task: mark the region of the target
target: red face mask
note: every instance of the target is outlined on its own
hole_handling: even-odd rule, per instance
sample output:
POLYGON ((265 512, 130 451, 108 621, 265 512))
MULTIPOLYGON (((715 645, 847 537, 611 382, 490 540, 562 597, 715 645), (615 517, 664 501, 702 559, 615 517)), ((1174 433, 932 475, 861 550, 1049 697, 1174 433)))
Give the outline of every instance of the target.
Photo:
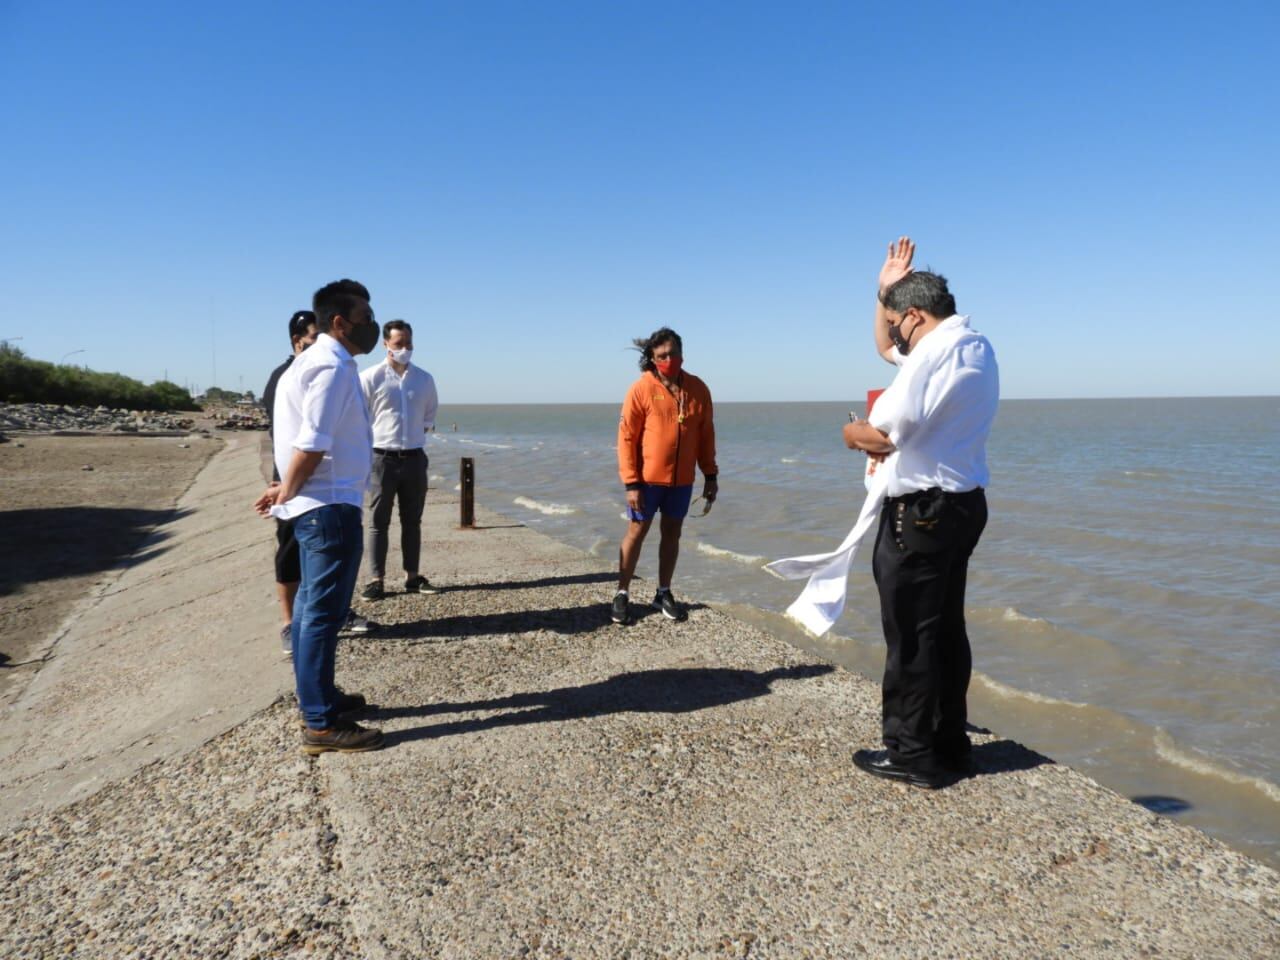
POLYGON ((682 366, 682 357, 673 357, 669 359, 661 361, 654 361, 654 364, 659 374, 664 378, 669 380, 674 378, 680 373, 682 366))

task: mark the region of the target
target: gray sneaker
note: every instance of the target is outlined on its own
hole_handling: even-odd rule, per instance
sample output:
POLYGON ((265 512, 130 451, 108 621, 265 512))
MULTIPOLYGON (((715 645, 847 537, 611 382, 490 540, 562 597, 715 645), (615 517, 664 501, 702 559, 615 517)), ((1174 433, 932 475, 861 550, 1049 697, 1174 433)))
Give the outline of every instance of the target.
POLYGON ((324 730, 303 729, 301 751, 308 755, 317 755, 327 752, 362 752, 380 749, 384 744, 384 736, 380 730, 363 727, 353 722, 340 722, 324 730))
POLYGON ((376 624, 363 617, 358 615, 354 611, 350 611, 346 622, 343 629, 351 634, 360 635, 366 635, 375 632, 377 628, 376 624))
POLYGON ((287 624, 282 627, 280 633, 281 647, 283 654, 290 659, 292 655, 292 649, 291 624, 287 624))
POLYGON ((667 590, 658 590, 651 604, 660 611, 666 619, 680 622, 687 619, 687 613, 683 604, 676 601, 671 591, 667 590))
POLYGON ((406 593, 415 593, 430 595, 438 594, 439 590, 430 583, 426 577, 419 575, 415 575, 406 579, 405 586, 406 593))
POLYGON ((611 609, 611 618, 612 622, 617 624, 626 625, 630 622, 629 599, 627 592, 623 591, 618 591, 613 599, 611 609))

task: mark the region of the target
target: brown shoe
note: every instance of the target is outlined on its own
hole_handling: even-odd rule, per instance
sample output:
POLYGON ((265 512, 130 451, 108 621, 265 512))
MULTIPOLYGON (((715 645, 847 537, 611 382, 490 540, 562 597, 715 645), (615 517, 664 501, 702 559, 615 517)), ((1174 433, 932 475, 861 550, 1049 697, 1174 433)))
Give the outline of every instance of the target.
POLYGON ((362 752, 380 749, 384 744, 384 734, 378 729, 363 727, 353 722, 336 724, 324 730, 305 728, 302 734, 302 753, 309 755, 318 755, 329 751, 344 752, 362 752))

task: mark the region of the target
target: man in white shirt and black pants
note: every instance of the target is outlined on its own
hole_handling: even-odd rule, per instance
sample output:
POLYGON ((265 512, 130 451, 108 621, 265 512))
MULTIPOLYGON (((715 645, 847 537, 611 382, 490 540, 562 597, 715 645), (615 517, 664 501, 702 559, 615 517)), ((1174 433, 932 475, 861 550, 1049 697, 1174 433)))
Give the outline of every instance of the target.
POLYGON ((883 750, 858 750, 853 763, 869 774, 927 788, 941 787, 970 769, 970 742, 966 732, 966 697, 971 671, 971 653, 963 614, 968 562, 987 521, 985 489, 990 479, 984 450, 998 404, 1000 378, 992 345, 959 314, 944 277, 910 270, 915 245, 906 237, 890 247, 881 275, 874 330, 879 353, 900 368, 892 384, 876 402, 869 419, 844 426, 845 444, 877 458, 888 475, 873 560, 887 650, 882 696, 883 750))
POLYGON ((368 532, 367 552, 370 578, 361 595, 369 601, 383 598, 390 521, 394 502, 398 502, 406 592, 432 594, 437 592, 420 572, 421 520, 427 494, 429 461, 424 449, 426 433, 433 429, 439 400, 433 375, 410 362, 413 350, 413 331, 405 320, 391 320, 383 326, 383 338, 387 354, 385 362, 365 370, 359 378, 372 420, 373 448, 371 523, 368 532))
POLYGON ((297 697, 305 724, 301 747, 306 754, 372 750, 383 746, 382 732, 350 722, 348 714, 366 705, 362 695, 341 691, 334 680, 338 632, 346 621, 362 553, 362 505, 370 471, 372 437, 354 356, 372 351, 379 339, 366 287, 352 280, 340 280, 319 289, 312 300, 319 335, 313 346, 299 354, 278 382, 273 414, 275 462, 282 481, 272 484, 254 506, 260 514, 292 522, 299 550, 301 580, 294 606, 291 635, 297 697))

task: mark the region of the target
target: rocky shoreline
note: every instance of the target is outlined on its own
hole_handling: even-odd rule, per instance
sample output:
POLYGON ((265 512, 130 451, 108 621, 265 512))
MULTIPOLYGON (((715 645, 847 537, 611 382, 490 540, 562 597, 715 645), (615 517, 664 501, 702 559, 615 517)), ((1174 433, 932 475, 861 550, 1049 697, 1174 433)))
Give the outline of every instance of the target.
POLYGON ((164 412, 55 404, 23 403, 0 404, 0 443, 8 435, 41 434, 58 436, 108 434, 133 434, 143 436, 176 436, 194 432, 207 433, 212 429, 224 431, 266 431, 269 425, 265 411, 258 405, 233 406, 222 404, 209 405, 198 411, 164 412))
POLYGON ((145 434, 169 435, 189 432, 195 427, 197 414, 114 409, 103 406, 94 407, 51 404, 22 403, 18 404, 0 404, 0 433, 29 433, 52 434, 84 433, 145 434))

